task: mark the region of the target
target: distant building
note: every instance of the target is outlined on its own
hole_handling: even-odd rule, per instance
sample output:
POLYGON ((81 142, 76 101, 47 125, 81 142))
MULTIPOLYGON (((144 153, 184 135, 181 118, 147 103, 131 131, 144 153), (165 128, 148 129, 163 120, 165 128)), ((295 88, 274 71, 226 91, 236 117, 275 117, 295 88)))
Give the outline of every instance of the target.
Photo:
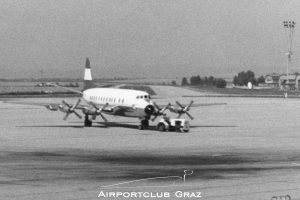
POLYGON ((296 82, 297 78, 298 75, 294 74, 289 74, 288 76, 286 75, 281 75, 279 80, 280 88, 280 89, 284 89, 286 88, 294 90, 294 89, 298 89, 298 85, 299 85, 297 81, 296 82))
POLYGON ((275 88, 279 88, 279 80, 281 75, 273 73, 274 74, 266 75, 265 78, 265 82, 267 85, 267 86, 275 88))
POLYGON ((265 78, 265 82, 267 85, 267 86, 275 88, 279 88, 283 90, 287 88, 287 89, 294 90, 296 89, 299 90, 300 84, 300 74, 289 74, 288 76, 285 74, 281 74, 281 75, 273 73, 274 74, 266 75, 265 78))

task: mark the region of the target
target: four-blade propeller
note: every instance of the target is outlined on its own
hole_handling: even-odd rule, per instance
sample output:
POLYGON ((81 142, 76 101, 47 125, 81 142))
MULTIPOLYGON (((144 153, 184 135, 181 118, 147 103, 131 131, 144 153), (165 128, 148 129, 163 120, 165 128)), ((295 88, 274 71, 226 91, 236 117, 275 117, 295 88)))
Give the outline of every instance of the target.
POLYGON ((171 112, 178 113, 178 118, 180 118, 182 114, 186 114, 191 120, 195 119, 189 114, 188 110, 189 111, 191 106, 193 103, 193 101, 192 101, 186 106, 184 106, 177 101, 176 100, 176 104, 180 107, 175 107, 173 106, 169 107, 169 109, 171 112))
POLYGON ((153 104, 155 107, 157 111, 155 113, 153 118, 152 119, 153 122, 158 116, 164 115, 164 113, 171 105, 169 102, 165 107, 161 108, 154 102, 153 103, 153 104))
POLYGON ((76 103, 73 106, 69 104, 64 100, 63 99, 62 104, 63 104, 67 107, 61 106, 59 106, 60 111, 64 112, 65 113, 66 113, 65 117, 62 119, 66 120, 71 113, 73 113, 80 119, 83 117, 75 110, 76 108, 79 104, 81 100, 79 98, 76 103))
POLYGON ((90 102, 90 106, 91 104, 95 109, 95 111, 93 115, 93 120, 95 120, 97 115, 100 115, 102 119, 106 122, 108 121, 103 115, 101 112, 110 104, 107 103, 103 106, 100 108, 97 107, 96 104, 95 104, 92 102, 90 102))

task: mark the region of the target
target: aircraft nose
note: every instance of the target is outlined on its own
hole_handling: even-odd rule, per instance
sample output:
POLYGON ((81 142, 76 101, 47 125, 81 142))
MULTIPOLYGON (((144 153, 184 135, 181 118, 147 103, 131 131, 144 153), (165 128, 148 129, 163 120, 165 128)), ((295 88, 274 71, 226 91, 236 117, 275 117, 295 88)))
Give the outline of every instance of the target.
POLYGON ((155 110, 154 106, 152 105, 147 105, 144 110, 147 115, 151 115, 154 114, 155 110))

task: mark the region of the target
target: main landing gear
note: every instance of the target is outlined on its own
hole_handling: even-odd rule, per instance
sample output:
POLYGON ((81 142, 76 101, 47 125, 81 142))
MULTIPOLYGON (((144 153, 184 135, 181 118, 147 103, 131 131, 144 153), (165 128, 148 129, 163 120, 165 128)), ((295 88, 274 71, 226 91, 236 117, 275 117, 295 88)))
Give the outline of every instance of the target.
POLYGON ((139 130, 144 130, 149 128, 149 120, 148 119, 144 119, 142 120, 141 121, 141 122, 139 126, 139 130))
POLYGON ((91 127, 92 125, 92 120, 90 120, 88 115, 86 113, 84 123, 85 128, 86 127, 91 127))

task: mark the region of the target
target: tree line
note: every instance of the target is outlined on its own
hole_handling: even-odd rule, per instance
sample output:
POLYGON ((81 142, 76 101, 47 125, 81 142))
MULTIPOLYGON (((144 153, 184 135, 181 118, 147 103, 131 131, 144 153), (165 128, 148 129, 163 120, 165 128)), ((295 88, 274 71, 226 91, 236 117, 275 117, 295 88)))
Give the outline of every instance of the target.
MULTIPOLYGON (((189 85, 194 86, 199 86, 204 85, 211 86, 215 86, 219 88, 225 88, 226 86, 226 82, 224 79, 220 78, 216 78, 212 76, 206 77, 208 76, 206 76, 202 78, 198 75, 197 76, 193 76, 189 78, 185 77, 182 78, 181 86, 185 86, 189 85)), ((253 85, 257 85, 261 83, 265 83, 265 77, 261 75, 260 77, 256 78, 254 72, 250 70, 246 71, 243 71, 234 76, 233 80, 233 84, 237 86, 246 86, 250 81, 253 85)))
POLYGON ((260 76, 259 78, 255 78, 255 73, 253 71, 249 70, 247 71, 243 71, 239 73, 237 74, 239 75, 234 76, 233 80, 233 84, 235 85, 242 86, 249 84, 247 83, 250 82, 254 85, 258 85, 260 83, 264 83, 265 81, 265 80, 264 76, 260 76))
POLYGON ((206 85, 211 86, 215 86, 219 88, 225 88, 226 86, 226 81, 224 79, 220 78, 216 78, 212 76, 207 77, 206 75, 204 78, 201 78, 198 74, 197 76, 193 76, 189 78, 189 80, 188 82, 188 78, 184 77, 183 76, 181 85, 184 86, 190 85, 195 86, 206 85))

